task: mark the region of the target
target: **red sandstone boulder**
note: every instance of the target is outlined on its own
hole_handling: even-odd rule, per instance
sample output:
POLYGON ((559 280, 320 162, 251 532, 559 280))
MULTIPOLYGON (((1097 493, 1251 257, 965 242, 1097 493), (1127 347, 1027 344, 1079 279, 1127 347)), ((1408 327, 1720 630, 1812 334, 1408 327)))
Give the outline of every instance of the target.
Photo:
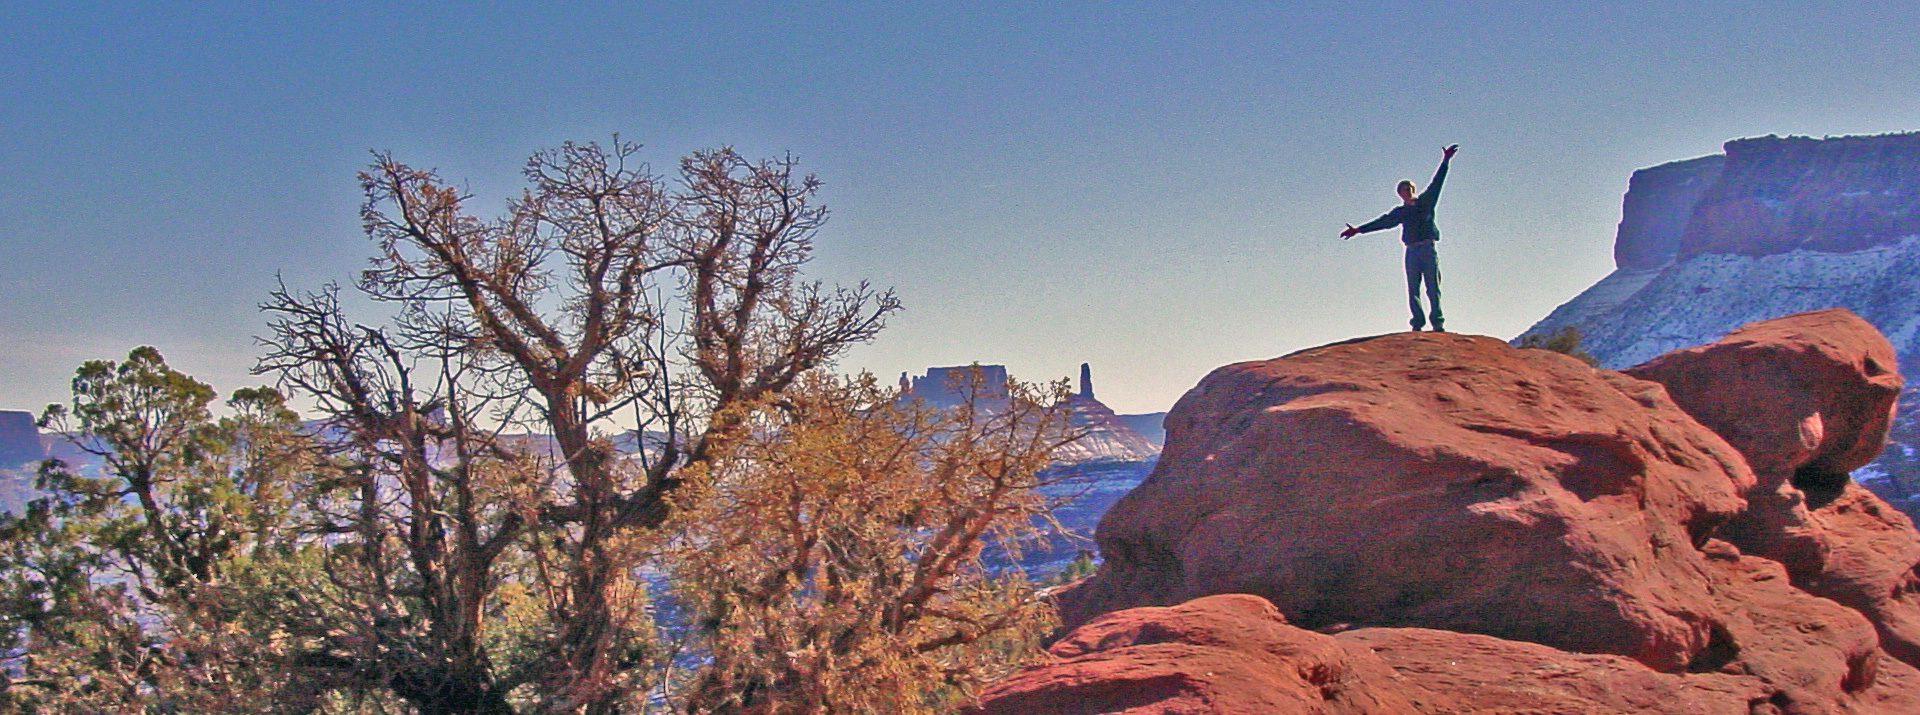
MULTIPOLYGON (((1074 631, 1050 649, 1054 661, 1030 667, 986 691, 971 712, 987 714, 1080 713, 1186 714, 1239 713, 1416 713, 1404 690, 1414 690, 1367 649, 1345 647, 1333 637, 1291 627, 1271 604, 1251 595, 1223 595, 1196 600, 1169 608, 1140 608, 1109 614, 1074 631)), ((1435 700, 1422 692, 1422 702, 1435 700)))
POLYGON ((1715 343, 1669 353, 1625 372, 1630 375, 1662 384, 1677 404, 1740 450, 1759 478, 1756 488, 1765 492, 1799 475, 1801 480, 1845 480, 1847 473, 1872 461, 1883 450, 1903 382, 1892 345, 1869 323, 1843 308, 1796 315, 1747 325, 1715 343))
POLYGON ((1744 552, 1782 562, 1798 587, 1860 610, 1877 626, 1884 649, 1911 664, 1920 664, 1920 537, 1908 518, 1850 479, 1847 473, 1873 460, 1884 446, 1903 379, 1896 371, 1894 349, 1872 325, 1844 310, 1828 310, 1755 323, 1711 344, 1664 355, 1626 373, 1663 384, 1676 403, 1741 451, 1758 476, 1746 509, 1719 533, 1744 552))
POLYGON ((1463 335, 1403 334, 1350 342, 1219 369, 1184 397, 1167 419, 1169 443, 1156 473, 1109 512, 1097 534, 1106 561, 1097 574, 1058 595, 1067 622, 1087 623, 1054 646, 1052 662, 1030 667, 984 694, 982 712, 1861 713, 1920 713, 1920 671, 1913 663, 1920 630, 1920 539, 1909 520, 1845 477, 1878 453, 1900 383, 1886 341, 1851 314, 1829 311, 1751 325, 1719 343, 1665 356, 1626 375, 1592 368, 1564 356, 1463 335))
POLYGON ((1920 542, 1910 518, 1862 486, 1848 482, 1840 496, 1810 512, 1810 517, 1829 548, 1823 570, 1798 583, 1806 590, 1858 609, 1877 626, 1882 649, 1911 665, 1920 666, 1920 542))
POLYGON ((1177 603, 1209 594, 1243 592, 1268 597, 1290 621, 1313 629, 1340 624, 1412 626, 1485 634, 1583 652, 1621 654, 1668 672, 1712 662, 1731 628, 1729 615, 1712 594, 1713 568, 1697 546, 1741 509, 1755 479, 1737 452, 1674 405, 1659 386, 1595 368, 1554 352, 1515 349, 1496 339, 1453 334, 1403 333, 1316 348, 1279 359, 1237 364, 1217 370, 1181 399, 1167 419, 1168 445, 1154 474, 1107 513, 1096 534, 1105 561, 1098 575, 1061 595, 1062 614, 1071 625, 1120 608, 1177 603))
POLYGON ((1860 696, 1852 710, 1863 713, 1920 713, 1920 671, 1913 666, 1883 653, 1880 658, 1874 687, 1860 696))

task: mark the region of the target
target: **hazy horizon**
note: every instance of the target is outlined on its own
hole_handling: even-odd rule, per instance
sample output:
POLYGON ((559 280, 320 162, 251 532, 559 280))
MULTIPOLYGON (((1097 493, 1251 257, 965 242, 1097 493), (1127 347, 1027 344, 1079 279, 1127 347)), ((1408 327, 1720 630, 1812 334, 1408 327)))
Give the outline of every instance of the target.
POLYGON ((1631 5, 1396 10, 1390 7, 987 9, 652 7, 403 11, 318 5, 261 10, 234 5, 189 11, 0 7, 0 219, 0 409, 37 409, 64 396, 75 365, 147 344, 223 392, 263 381, 248 374, 265 321, 255 308, 280 273, 295 288, 350 281, 374 248, 359 231, 357 171, 376 148, 465 184, 490 208, 518 190, 525 156, 567 140, 638 139, 658 172, 692 149, 732 144, 751 157, 792 152, 823 179, 833 216, 821 236, 813 277, 895 287, 907 306, 875 344, 856 349, 840 366, 892 378, 940 364, 1000 363, 1025 380, 1068 378, 1089 361, 1101 399, 1123 413, 1163 410, 1212 367, 1406 326, 1399 246, 1393 231, 1340 241, 1335 232, 1390 208, 1397 179, 1426 183, 1445 143, 1462 144, 1439 211, 1449 329, 1509 338, 1608 272, 1621 198, 1633 169, 1718 152, 1723 141, 1746 136, 1874 134, 1920 129, 1920 96, 1911 91, 1920 53, 1907 36, 1920 9, 1830 4, 1820 12, 1702 2, 1679 10, 1631 5))

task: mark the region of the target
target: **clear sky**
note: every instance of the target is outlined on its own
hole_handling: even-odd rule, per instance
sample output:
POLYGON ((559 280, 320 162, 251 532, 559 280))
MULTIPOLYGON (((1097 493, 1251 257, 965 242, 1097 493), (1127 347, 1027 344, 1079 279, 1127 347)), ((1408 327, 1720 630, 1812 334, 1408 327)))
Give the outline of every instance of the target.
POLYGON ((1405 326, 1402 275, 1394 232, 1338 241, 1336 230, 1390 208, 1395 180, 1426 181, 1444 143, 1463 144, 1439 210, 1450 329, 1510 337, 1607 272, 1620 198, 1632 169, 1718 151, 1725 139, 1771 133, 1824 135, 1920 130, 1920 11, 1870 4, 1683 3, 1681 9, 1620 3, 1411 6, 1054 3, 1051 9, 960 3, 750 6, 692 2, 686 6, 350 8, 343 5, 34 7, 0 3, 0 408, 36 408, 62 396, 74 365, 148 343, 224 391, 246 384, 263 320, 256 307, 279 271, 296 287, 350 278, 372 249, 358 230, 356 171, 374 148, 444 171, 495 202, 518 189, 518 167, 530 151, 569 139, 637 138, 660 169, 691 149, 731 143, 752 156, 792 151, 825 179, 833 218, 822 238, 816 275, 896 287, 908 306, 886 333, 844 363, 887 376, 932 365, 996 362, 1029 379, 1068 377, 1089 360, 1103 399, 1122 411, 1163 410, 1211 367, 1405 326))

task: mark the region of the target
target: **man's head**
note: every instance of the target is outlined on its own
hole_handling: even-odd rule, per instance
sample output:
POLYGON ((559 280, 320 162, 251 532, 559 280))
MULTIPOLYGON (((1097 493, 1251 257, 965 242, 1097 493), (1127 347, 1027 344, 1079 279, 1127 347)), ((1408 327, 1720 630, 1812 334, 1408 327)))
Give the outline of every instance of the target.
POLYGON ((1402 198, 1403 202, 1410 203, 1415 200, 1415 185, 1412 181, 1406 180, 1402 180, 1397 184, 1396 189, 1398 195, 1402 198))

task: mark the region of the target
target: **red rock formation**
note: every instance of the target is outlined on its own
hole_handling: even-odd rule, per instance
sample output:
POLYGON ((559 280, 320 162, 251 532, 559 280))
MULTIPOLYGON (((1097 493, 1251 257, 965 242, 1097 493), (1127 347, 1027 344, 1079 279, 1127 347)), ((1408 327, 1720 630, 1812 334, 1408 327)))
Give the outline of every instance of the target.
POLYGON ((1786 317, 1745 327, 1710 345, 1674 352, 1627 371, 1631 375, 1662 383, 1680 406, 1741 451, 1758 476, 1745 510, 1720 533, 1747 553, 1781 561, 1800 588, 1860 610, 1877 625, 1884 648, 1909 663, 1920 665, 1920 535, 1906 516, 1847 478, 1849 472, 1875 459, 1885 443, 1903 381, 1895 369, 1894 349, 1870 324, 1845 310, 1829 310, 1786 317))
POLYGON ((1661 383, 1680 406, 1740 450, 1761 480, 1755 486, 1766 492, 1795 476, 1845 480, 1846 473, 1870 462, 1883 448, 1903 380, 1897 371, 1897 359, 1890 343, 1872 325, 1844 309, 1833 309, 1790 316, 1748 325, 1711 344, 1670 353, 1625 371, 1629 375, 1661 383))
POLYGON ((1738 497, 1754 480, 1736 452, 1673 405, 1658 386, 1593 368, 1556 352, 1514 349, 1495 339, 1448 334, 1404 333, 1328 346, 1274 360, 1237 364, 1217 370, 1183 398, 1168 417, 1169 443, 1154 474, 1106 514, 1096 535, 1106 563, 1091 581, 1062 595, 1063 616, 1072 624, 1118 608, 1176 603, 1208 594, 1242 592, 1268 597, 1294 622, 1315 628, 1334 624, 1405 625, 1496 635, 1579 651, 1625 654, 1664 670, 1681 670, 1707 650, 1727 619, 1710 598, 1706 559, 1694 546, 1744 506, 1738 497))
POLYGON ((986 691, 972 712, 990 715, 1026 715, 1038 713, 1192 713, 1413 713, 1414 703, 1392 669, 1366 649, 1346 646, 1332 637, 1289 626, 1272 605, 1255 596, 1227 595, 1196 600, 1170 608, 1143 608, 1109 614, 1078 629, 1049 649, 1054 661, 1029 668, 986 691))
POLYGON ((1880 656, 1873 625, 1857 612, 1793 587, 1778 562, 1742 554, 1729 544, 1714 539, 1704 549, 1710 560, 1710 584, 1714 602, 1726 618, 1723 632, 1716 634, 1715 644, 1688 668, 1754 676, 1766 685, 1769 700, 1791 712, 1826 712, 1836 703, 1845 703, 1874 684, 1880 656))
MULTIPOLYGON (((1871 322, 1893 340, 1906 374, 1920 374, 1920 304, 1911 299, 1920 289, 1920 164, 1920 133, 1819 139, 1766 137, 1728 142, 1725 155, 1673 163, 1636 172, 1628 190, 1614 252, 1620 269, 1562 305, 1520 337, 1538 338, 1571 327, 1582 332, 1584 350, 1615 369, 1639 363, 1676 348, 1713 341, 1742 325, 1824 307, 1846 307, 1871 322), (1710 189, 1698 191, 1699 179, 1714 175, 1710 189)), ((1891 437, 1903 447, 1888 450, 1872 468, 1885 480, 1868 480, 1868 485, 1920 520, 1920 461, 1911 456, 1920 445, 1920 394, 1910 393, 1891 437)))
POLYGON ((1465 335, 1402 334, 1359 340, 1219 369, 1183 398, 1168 418, 1169 444, 1155 473, 1103 518, 1097 537, 1106 561, 1096 575, 1059 594, 1064 618, 1081 626, 1053 648, 1054 661, 1030 668, 986 693, 985 712, 1746 712, 1763 713, 1920 712, 1920 671, 1913 662, 1920 625, 1920 536, 1908 520, 1844 476, 1877 455, 1900 384, 1885 338, 1850 313, 1829 310, 1750 326, 1717 343, 1660 358, 1627 374, 1595 369, 1568 357, 1465 335), (1270 613, 1241 595, 1261 595, 1276 607, 1270 613))
MULTIPOLYGON (((1571 653, 1536 644, 1447 631, 1411 628, 1369 628, 1328 635, 1295 628, 1264 600, 1244 594, 1203 597, 1174 607, 1146 607, 1110 613, 1075 630, 1052 647, 1049 660, 1029 667, 988 689, 968 712, 977 715, 1119 713, 1138 715, 1185 713, 1422 713, 1433 715, 1504 713, 1722 713, 1911 712, 1916 673, 1899 661, 1886 661, 1885 683, 1849 693, 1820 665, 1796 666, 1783 657, 1754 669, 1746 662, 1732 661, 1719 672, 1667 674, 1620 656, 1571 653)), ((1818 639, 1820 632, 1785 628, 1803 638, 1818 639)), ((1753 559, 1764 572, 1769 562, 1753 559)))

